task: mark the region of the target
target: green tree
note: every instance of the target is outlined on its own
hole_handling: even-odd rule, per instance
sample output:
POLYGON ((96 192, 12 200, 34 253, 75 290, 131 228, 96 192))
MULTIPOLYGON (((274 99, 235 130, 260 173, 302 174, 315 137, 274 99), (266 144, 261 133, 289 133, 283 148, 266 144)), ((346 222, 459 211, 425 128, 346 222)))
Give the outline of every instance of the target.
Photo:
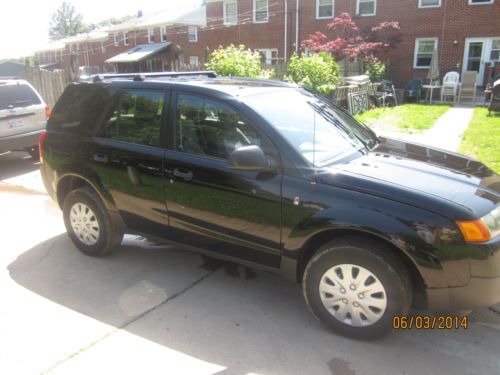
POLYGON ((242 45, 238 46, 231 45, 225 48, 221 46, 211 54, 210 58, 206 65, 207 69, 215 71, 217 74, 225 76, 234 76, 255 78, 259 77, 270 78, 270 72, 262 69, 261 62, 261 56, 258 52, 254 52, 242 45))
POLYGON ((68 36, 72 36, 84 31, 85 27, 82 15, 78 13, 74 6, 70 3, 64 1, 59 8, 52 16, 50 23, 49 33, 49 37, 53 40, 61 39, 68 36))
POLYGON ((303 56, 294 55, 290 60, 285 80, 294 82, 308 89, 321 94, 330 94, 335 88, 339 80, 339 69, 338 65, 328 53, 320 53, 309 56, 303 56))
POLYGON ((365 74, 369 75, 372 82, 379 82, 385 79, 386 77, 386 72, 387 68, 386 63, 376 58, 372 58, 368 60, 365 60, 365 74))

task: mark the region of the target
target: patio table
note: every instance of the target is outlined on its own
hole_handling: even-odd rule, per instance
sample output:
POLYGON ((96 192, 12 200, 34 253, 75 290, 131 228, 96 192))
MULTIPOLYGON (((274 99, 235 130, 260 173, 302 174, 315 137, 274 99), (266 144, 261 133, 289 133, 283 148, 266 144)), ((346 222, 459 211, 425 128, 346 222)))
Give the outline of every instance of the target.
POLYGON ((422 85, 422 88, 427 89, 426 100, 430 92, 429 104, 432 104, 433 92, 434 89, 439 89, 443 86, 436 84, 437 85, 431 84, 425 84, 427 85, 422 85))

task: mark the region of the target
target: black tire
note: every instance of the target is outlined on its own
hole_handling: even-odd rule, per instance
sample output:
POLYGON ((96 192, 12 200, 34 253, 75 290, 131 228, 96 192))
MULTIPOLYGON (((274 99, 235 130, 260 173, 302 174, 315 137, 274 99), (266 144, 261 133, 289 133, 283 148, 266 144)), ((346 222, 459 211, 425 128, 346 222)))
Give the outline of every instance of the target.
POLYGON ((63 206, 63 217, 67 232, 74 244, 85 254, 91 256, 104 256, 110 253, 121 244, 123 238, 123 234, 111 220, 101 200, 95 191, 89 187, 84 187, 70 192, 65 198, 63 206), (95 244, 89 245, 82 242, 75 233, 70 221, 70 212, 73 206, 78 203, 83 203, 91 209, 94 214, 99 226, 99 235, 95 244))
MULTIPOLYGON (((407 314, 411 306, 412 292, 411 282, 407 269, 398 257, 394 255, 388 247, 376 241, 359 237, 343 237, 330 242, 321 247, 308 264, 303 275, 303 292, 307 305, 318 320, 324 323, 336 332, 348 337, 358 339, 372 339, 382 337, 391 331, 393 317, 407 314), (320 294, 320 283, 323 276, 331 268, 343 264, 349 264, 363 267, 375 276, 384 287, 386 294, 386 307, 384 312, 379 310, 380 318, 372 324, 364 326, 354 326, 337 319, 323 304, 320 294)), ((348 303, 355 304, 351 299, 348 303)))
POLYGON ((40 156, 39 155, 39 151, 38 146, 27 150, 26 150, 29 154, 34 160, 39 160, 40 156))

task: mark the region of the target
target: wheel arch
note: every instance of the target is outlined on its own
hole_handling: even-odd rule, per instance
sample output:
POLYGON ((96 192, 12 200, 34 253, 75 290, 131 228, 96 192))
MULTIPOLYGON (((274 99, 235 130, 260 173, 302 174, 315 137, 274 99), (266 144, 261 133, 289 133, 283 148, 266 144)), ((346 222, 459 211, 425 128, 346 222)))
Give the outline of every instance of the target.
POLYGON ((353 229, 325 229, 313 235, 304 242, 297 260, 297 281, 301 283, 306 266, 309 261, 320 248, 327 242, 345 237, 352 237, 353 236, 373 240, 385 245, 406 267, 410 275, 413 288, 413 305, 420 308, 426 308, 426 288, 424 280, 414 260, 402 249, 388 239, 374 233, 353 229))

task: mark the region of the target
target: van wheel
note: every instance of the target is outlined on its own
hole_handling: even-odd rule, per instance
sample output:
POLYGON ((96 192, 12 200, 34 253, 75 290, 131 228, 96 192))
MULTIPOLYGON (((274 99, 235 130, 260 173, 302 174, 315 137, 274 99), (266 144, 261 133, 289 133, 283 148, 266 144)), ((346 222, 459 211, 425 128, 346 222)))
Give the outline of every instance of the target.
POLYGON ((303 279, 303 293, 308 306, 316 318, 338 333, 351 338, 364 339, 377 338, 386 335, 392 328, 392 320, 394 316, 406 315, 411 305, 411 281, 405 266, 387 247, 378 242, 357 237, 344 237, 325 244, 313 257, 306 267, 303 279))
POLYGON ((85 187, 73 191, 68 194, 64 201, 63 208, 63 217, 67 232, 74 244, 84 253, 91 256, 103 256, 109 253, 122 243, 123 235, 111 220, 105 208, 97 194, 90 187, 85 187))

